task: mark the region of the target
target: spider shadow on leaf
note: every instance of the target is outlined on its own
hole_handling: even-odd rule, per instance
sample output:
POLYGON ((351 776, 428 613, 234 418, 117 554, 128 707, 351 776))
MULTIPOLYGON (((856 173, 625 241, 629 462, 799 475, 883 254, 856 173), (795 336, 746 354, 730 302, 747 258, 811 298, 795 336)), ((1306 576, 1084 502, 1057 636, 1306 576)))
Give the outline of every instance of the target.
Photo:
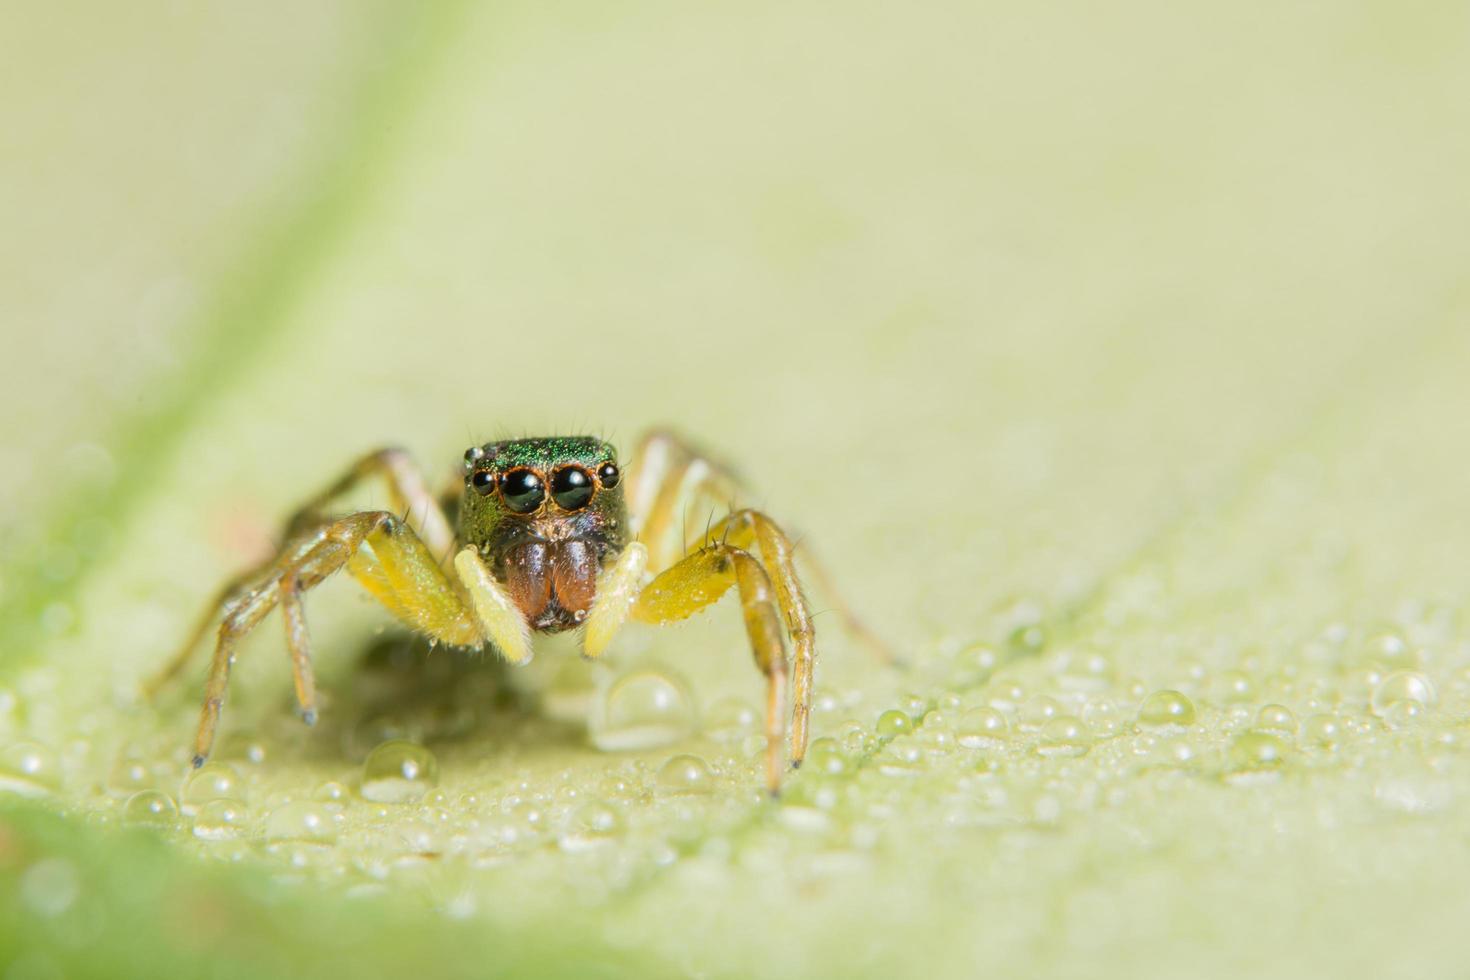
MULTIPOLYGON (((317 761, 362 762, 377 744, 403 738, 441 751, 483 744, 486 754, 511 745, 534 750, 535 746, 586 747, 585 731, 577 725, 554 720, 544 713, 537 693, 511 681, 511 666, 491 652, 434 646, 426 638, 405 630, 391 629, 367 643, 353 665, 339 675, 326 693, 330 702, 305 741, 303 754, 317 761)), ((284 724, 302 725, 292 712, 283 709, 278 716, 284 724)))

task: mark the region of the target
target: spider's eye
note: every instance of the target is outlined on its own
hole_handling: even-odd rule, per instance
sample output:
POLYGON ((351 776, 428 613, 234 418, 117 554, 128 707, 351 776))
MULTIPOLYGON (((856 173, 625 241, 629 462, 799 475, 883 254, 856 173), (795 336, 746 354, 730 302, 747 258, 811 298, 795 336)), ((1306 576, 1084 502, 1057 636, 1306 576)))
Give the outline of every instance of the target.
POLYGON ((496 482, 495 473, 482 470, 473 473, 470 478, 470 483, 477 493, 482 496, 488 496, 493 492, 496 482))
POLYGON ((553 499, 560 508, 569 511, 579 510, 586 506, 591 499, 595 488, 590 474, 584 469, 578 466, 563 466, 554 471, 551 480, 551 490, 553 499))
POLYGON ((519 468, 506 472, 501 481, 501 494, 508 509, 515 513, 522 514, 531 513, 540 507, 545 497, 545 489, 541 478, 534 470, 519 468))
POLYGON ((616 464, 612 462, 608 462, 601 465, 597 472, 598 478, 602 486, 607 489, 613 489, 618 485, 620 478, 620 471, 616 464))

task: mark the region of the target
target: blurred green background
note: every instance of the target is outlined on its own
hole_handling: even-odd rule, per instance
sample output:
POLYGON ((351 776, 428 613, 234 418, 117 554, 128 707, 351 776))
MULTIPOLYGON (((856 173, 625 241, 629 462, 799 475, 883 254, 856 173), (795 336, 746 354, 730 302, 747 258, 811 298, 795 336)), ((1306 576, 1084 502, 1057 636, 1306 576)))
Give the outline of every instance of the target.
POLYGON ((0 7, 0 791, 0 972, 7 978, 88 975, 486 974, 647 975, 1446 975, 1460 972, 1470 857, 1470 562, 1470 394, 1470 8, 1452 3, 1125 4, 147 4, 0 7), (365 449, 403 443, 434 471, 476 442, 507 435, 591 430, 625 446, 649 424, 674 424, 740 465, 767 509, 801 530, 906 664, 883 668, 824 616, 814 764, 792 778, 780 805, 762 801, 751 739, 760 686, 731 607, 661 633, 632 631, 597 673, 554 648, 523 674, 402 646, 382 613, 341 582, 314 592, 310 609, 326 706, 317 730, 295 722, 275 620, 245 646, 211 780, 184 782, 199 671, 155 706, 137 698, 137 681, 168 655, 216 582, 257 555, 283 515, 365 449), (438 759, 438 783, 409 804, 363 798, 365 757, 393 737, 421 743, 438 759), (619 711, 641 713, 663 737, 631 754, 598 748, 619 711))

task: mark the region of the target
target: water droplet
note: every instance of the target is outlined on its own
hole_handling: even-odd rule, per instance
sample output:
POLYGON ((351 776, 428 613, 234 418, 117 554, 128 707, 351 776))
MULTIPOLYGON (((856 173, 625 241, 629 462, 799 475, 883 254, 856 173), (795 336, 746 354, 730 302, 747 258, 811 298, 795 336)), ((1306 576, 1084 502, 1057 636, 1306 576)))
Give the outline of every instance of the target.
POLYGON ((885 738, 891 738, 911 732, 913 728, 913 722, 908 714, 897 709, 891 709, 881 713, 876 722, 876 731, 879 736, 885 738))
POLYGON ((203 804, 213 800, 226 799, 244 801, 246 797, 246 789, 237 771, 227 764, 212 762, 191 773, 185 784, 180 799, 184 812, 191 813, 203 804))
POLYGON ((1050 757, 1078 757, 1087 753, 1091 746, 1091 736, 1085 724, 1078 718, 1066 715, 1059 715, 1050 719, 1042 728, 1040 741, 1037 747, 1037 753, 1050 757))
POLYGON ((1433 685, 1425 675, 1414 671, 1403 670, 1394 672, 1383 679, 1372 692, 1372 711, 1383 717, 1391 706, 1398 702, 1411 701, 1426 707, 1432 707, 1437 701, 1437 694, 1433 685))
POLYGON ((162 829, 170 828, 176 825, 179 817, 179 811, 173 799, 158 790, 141 790, 128 799, 123 808, 123 819, 128 823, 162 829))
POLYGON ((616 833, 621 823, 616 810, 609 804, 599 801, 592 801, 581 806, 573 815, 572 823, 583 832, 606 836, 616 833))
POLYGON ((1253 687, 1249 676, 1241 671, 1232 670, 1223 672, 1218 676, 1217 681, 1223 701, 1239 703, 1251 700, 1253 696, 1253 687))
POLYGON ((1381 715, 1382 719, 1389 727, 1397 729, 1411 727, 1419 724, 1427 718, 1429 711, 1428 707, 1423 703, 1415 700, 1398 700, 1388 705, 1381 715))
POLYGON ((106 786, 109 792, 119 797, 125 798, 143 789, 156 788, 154 776, 146 762, 140 758, 129 756, 121 756, 115 762, 109 772, 106 782, 106 786))
POLYGON ((931 707, 929 699, 914 693, 908 693, 900 696, 898 705, 898 709, 902 711, 913 721, 917 721, 925 715, 931 707))
POLYGON ((1260 770, 1277 768, 1283 763, 1287 750, 1287 744, 1275 735, 1255 731, 1244 733, 1236 738, 1230 749, 1229 760, 1232 768, 1238 770, 1260 770))
POLYGON ((1365 646, 1364 655, 1369 661, 1381 664, 1388 669, 1400 669, 1415 666, 1416 659, 1410 646, 1401 632, 1390 628, 1370 636, 1365 646))
POLYGON ((640 750, 675 744, 688 738, 695 731, 696 719, 692 698, 685 684, 671 672, 655 669, 640 669, 623 676, 610 686, 588 725, 591 742, 602 751, 640 750))
POLYGON ((223 798, 209 800, 199 806, 194 822, 193 831, 194 836, 203 840, 227 840, 239 836, 247 823, 249 814, 245 805, 238 800, 223 798))
POLYGON ((719 741, 738 741, 757 729, 759 717, 755 709, 743 699, 732 697, 725 697, 712 704, 703 714, 704 718, 703 731, 710 737, 719 741))
POLYGON ((1282 705, 1273 703, 1265 705, 1259 711, 1256 718, 1256 729, 1262 731, 1286 737, 1294 736, 1298 727, 1296 717, 1290 709, 1282 705))
POLYGON ((420 800, 438 781, 437 760, 431 751, 421 745, 405 740, 393 740, 381 744, 371 752, 364 764, 360 789, 363 798, 374 802, 387 803, 406 803, 420 800))
POLYGON ((1123 716, 1114 702, 1108 699, 1098 699, 1087 702, 1083 709, 1081 717, 1095 735, 1102 738, 1109 738, 1118 734, 1121 730, 1123 723, 1123 716))
POLYGON ((993 707, 983 706, 971 709, 961 716, 957 733, 960 744, 971 748, 988 746, 1005 737, 1008 730, 1008 723, 1003 713, 993 707))
POLYGON ((319 802, 331 804, 341 804, 346 803, 349 795, 347 786, 338 781, 328 781, 319 785, 313 793, 313 799, 319 802))
POLYGON ((1012 652, 1018 655, 1025 655, 1037 653, 1044 648, 1046 641, 1046 635, 1041 625, 1025 625, 1014 629, 1008 638, 1008 644, 1012 652))
POLYGON ((811 771, 827 775, 839 775, 851 769, 851 762, 833 738, 824 737, 813 740, 809 746, 802 771, 811 771))
POLYGON ((1166 689, 1153 692, 1143 702, 1139 709, 1138 720, 1139 724, 1151 727, 1176 726, 1189 726, 1195 723, 1197 715, 1193 702, 1185 695, 1177 690, 1166 689))
POLYGON ((878 771, 884 775, 905 777, 918 775, 922 772, 924 760, 924 752, 921 747, 910 742, 895 742, 885 747, 876 757, 878 771))
POLYGON ((266 821, 264 836, 270 842, 297 841, 312 843, 330 843, 336 839, 337 829, 331 813, 320 804, 308 801, 296 801, 284 804, 271 812, 266 821))
POLYGON ((0 792, 11 792, 30 796, 43 795, 57 790, 60 786, 59 763, 54 753, 48 747, 32 742, 12 743, 0 751, 0 792))
POLYGON ((666 762, 658 772, 657 783, 660 792, 671 794, 708 794, 714 789, 714 779, 705 761, 697 756, 684 754, 675 756, 666 762))
POLYGON ((1302 726, 1303 737, 1309 743, 1325 747, 1335 746, 1341 741, 1344 733, 1342 723, 1335 717, 1328 714, 1315 714, 1306 718, 1302 726))
POLYGON ((1043 695, 1039 695, 1030 699, 1023 704, 1018 715, 1018 725, 1024 729, 1038 729, 1045 725, 1048 721, 1063 714, 1063 710, 1060 704, 1053 698, 1043 695))
POLYGON ((213 755, 213 759, 243 762, 259 766, 266 761, 267 753, 265 746, 259 737, 251 733, 241 731, 228 733, 223 736, 213 755))

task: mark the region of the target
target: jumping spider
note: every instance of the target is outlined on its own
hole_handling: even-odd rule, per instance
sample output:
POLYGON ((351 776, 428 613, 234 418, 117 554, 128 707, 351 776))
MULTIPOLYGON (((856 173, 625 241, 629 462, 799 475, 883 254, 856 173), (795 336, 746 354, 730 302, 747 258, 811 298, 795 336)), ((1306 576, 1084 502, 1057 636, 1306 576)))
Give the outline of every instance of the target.
MULTIPOLYGON (((291 518, 276 557, 228 583, 169 666, 149 686, 154 690, 179 671, 213 623, 221 623, 194 746, 193 764, 200 767, 211 753, 237 644, 276 606, 282 610, 300 713, 309 725, 316 720, 316 692, 301 594, 342 568, 405 625, 435 641, 457 647, 493 647, 514 665, 531 658, 531 634, 580 629, 584 657, 599 657, 627 618, 661 625, 685 619, 737 587, 754 660, 766 679, 766 780, 773 795, 780 785, 789 638, 792 680, 791 761, 799 767, 807 748, 815 652, 812 618, 795 567, 796 547, 775 521, 755 509, 733 509, 691 540, 675 530, 680 504, 728 507, 739 487, 732 473, 669 433, 656 431, 642 438, 624 475, 611 445, 593 437, 525 438, 488 443, 465 452, 462 481, 437 499, 405 451, 387 448, 367 456, 291 518), (332 506, 357 485, 374 478, 385 481, 392 509, 336 514, 332 506)), ((850 629, 872 644, 871 636, 840 602, 837 610, 850 629)))

